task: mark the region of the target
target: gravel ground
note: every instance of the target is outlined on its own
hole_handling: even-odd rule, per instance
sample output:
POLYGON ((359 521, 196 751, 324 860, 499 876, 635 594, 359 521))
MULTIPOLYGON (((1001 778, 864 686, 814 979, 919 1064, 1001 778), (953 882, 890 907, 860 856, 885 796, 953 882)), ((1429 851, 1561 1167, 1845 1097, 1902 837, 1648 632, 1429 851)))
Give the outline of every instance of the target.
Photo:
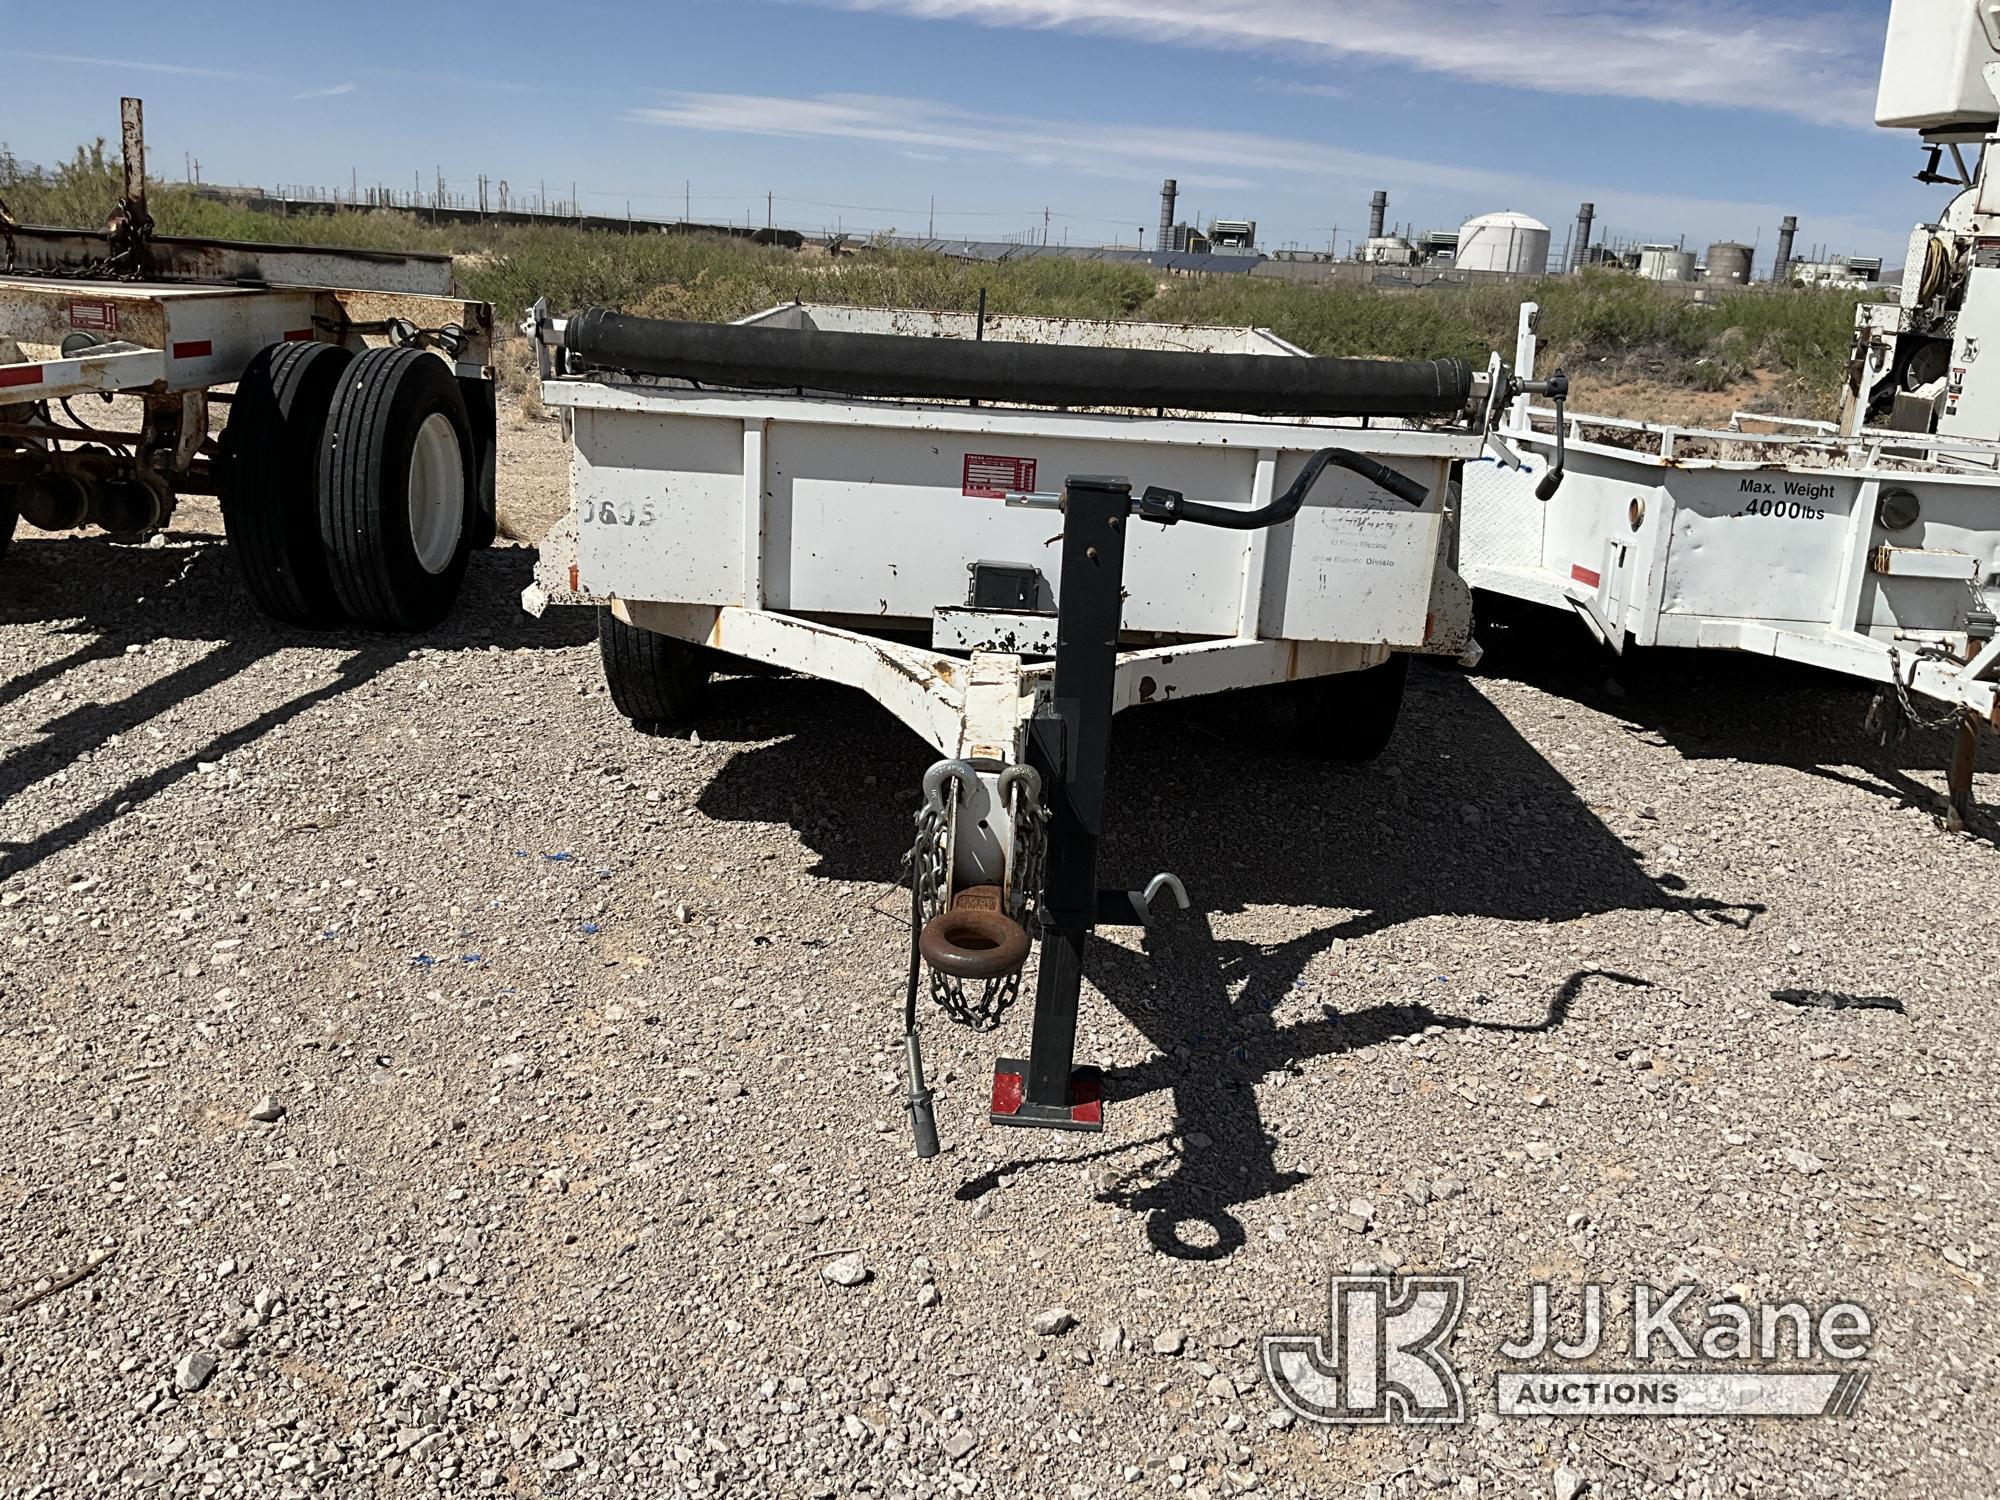
POLYGON ((982 1121, 990 1058, 1026 1050, 1026 1006, 995 1037, 927 1027, 946 1153, 913 1163, 895 1075, 904 909, 892 887, 926 751, 868 700, 805 680, 728 678, 699 740, 638 737, 610 709, 587 616, 520 614, 527 550, 481 554, 450 625, 416 642, 280 632, 248 613, 208 508, 190 506, 163 548, 23 537, 0 572, 0 1313, 0 1485, 7 1495, 583 1494, 970 1495, 1978 1495, 2000 1488, 1991 1274, 1996 930, 1991 823, 1952 837, 1927 814, 1943 748, 1916 740, 1887 759, 1859 738, 1864 693, 1755 660, 1660 663, 1621 688, 1576 640, 1514 641, 1496 672, 1421 667, 1392 753, 1373 768, 1334 770, 1283 753, 1269 717, 1196 704, 1127 715, 1117 731, 1108 878, 1180 872, 1201 910, 1097 947, 1079 1049, 1109 1068, 1110 1129, 1101 1137, 1000 1133, 982 1121), (1872 1383, 1858 1415, 1812 1422, 1494 1420, 1494 1349, 1534 1278, 1863 1302, 1876 1317, 1872 1383), (1256 1370, 1260 1334, 1325 1326, 1327 1274, 1366 1264, 1465 1273, 1473 1290, 1455 1345, 1478 1420, 1453 1429, 1287 1424, 1256 1370), (1895 997, 1901 1008, 1794 1008, 1771 1000, 1782 986, 1895 997))

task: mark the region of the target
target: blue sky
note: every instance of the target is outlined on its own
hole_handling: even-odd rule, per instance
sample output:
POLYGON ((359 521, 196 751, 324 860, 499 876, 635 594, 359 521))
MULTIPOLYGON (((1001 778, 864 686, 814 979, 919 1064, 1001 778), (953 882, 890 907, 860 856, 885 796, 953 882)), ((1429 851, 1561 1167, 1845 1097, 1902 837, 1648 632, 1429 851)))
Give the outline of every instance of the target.
POLYGON ((1799 215, 1801 245, 1900 258, 1910 225, 1942 208, 1942 192, 1909 181, 1920 160, 1913 139, 1869 123, 1887 4, 1630 0, 773 0, 446 5, 422 3, 228 8, 108 5, 78 28, 57 5, 0 0, 9 53, 0 138, 25 160, 47 160, 115 127, 119 93, 145 96, 155 176, 179 177, 190 155, 210 182, 429 185, 440 167, 453 190, 470 192, 478 174, 566 196, 574 180, 586 210, 677 215, 687 194, 697 218, 763 222, 769 192, 781 224, 924 232, 935 196, 938 233, 996 238, 1040 230, 1046 209, 1054 240, 1129 243, 1156 224, 1159 179, 1179 178, 1184 216, 1256 218, 1264 247, 1346 241, 1363 225, 1371 189, 1390 191, 1392 220, 1428 229, 1498 208, 1526 210, 1553 225, 1559 247, 1581 199, 1596 201, 1600 232, 1634 240, 1743 238, 1769 251, 1780 215, 1799 215))

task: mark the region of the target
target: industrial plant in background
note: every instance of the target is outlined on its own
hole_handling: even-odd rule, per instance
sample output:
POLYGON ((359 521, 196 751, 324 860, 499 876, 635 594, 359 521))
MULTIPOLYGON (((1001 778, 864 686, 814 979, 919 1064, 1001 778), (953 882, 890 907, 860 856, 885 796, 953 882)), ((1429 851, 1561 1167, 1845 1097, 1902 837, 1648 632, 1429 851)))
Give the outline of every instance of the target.
POLYGON ((1881 259, 1823 254, 1804 261, 1793 256, 1798 220, 1788 215, 1780 225, 1768 276, 1756 276, 1757 247, 1738 241, 1715 241, 1700 256, 1683 242, 1632 242, 1598 240, 1596 204, 1584 201, 1559 253, 1550 226, 1524 213, 1510 209, 1476 215, 1454 230, 1423 230, 1390 221, 1390 192, 1375 189, 1368 202, 1366 231, 1343 257, 1336 242, 1322 252, 1292 247, 1263 251, 1256 246, 1256 221, 1213 219, 1205 230, 1178 217, 1178 181, 1168 178, 1162 187, 1157 254, 1255 257, 1251 272, 1303 280, 1368 280, 1415 285, 1483 280, 1529 280, 1590 270, 1622 271, 1648 280, 1706 288, 1745 287, 1759 282, 1860 289, 1881 281, 1881 259))

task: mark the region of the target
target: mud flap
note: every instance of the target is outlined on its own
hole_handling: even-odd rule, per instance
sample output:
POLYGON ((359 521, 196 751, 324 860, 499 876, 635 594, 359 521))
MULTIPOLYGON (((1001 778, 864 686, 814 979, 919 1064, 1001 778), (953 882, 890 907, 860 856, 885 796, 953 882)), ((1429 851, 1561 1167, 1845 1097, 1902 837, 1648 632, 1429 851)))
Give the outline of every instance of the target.
POLYGON ((472 546, 477 549, 490 548, 497 536, 497 409, 496 382, 485 378, 459 376, 458 381, 465 405, 474 446, 475 510, 471 533, 472 546))

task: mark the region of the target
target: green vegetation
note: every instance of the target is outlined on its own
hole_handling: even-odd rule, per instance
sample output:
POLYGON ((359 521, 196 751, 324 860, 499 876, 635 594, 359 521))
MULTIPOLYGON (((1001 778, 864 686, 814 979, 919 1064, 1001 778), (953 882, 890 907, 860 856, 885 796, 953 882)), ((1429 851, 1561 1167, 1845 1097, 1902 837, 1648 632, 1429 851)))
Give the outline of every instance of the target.
MULTIPOLYGON (((1316 354, 1397 357, 1458 355, 1483 363, 1488 350, 1512 351, 1519 303, 1540 302, 1543 345, 1575 375, 1593 383, 1648 379, 1698 390, 1724 390, 1759 369, 1778 377, 1765 399, 1794 414, 1827 415, 1843 381, 1857 297, 1854 293, 1738 291, 1699 305, 1676 291, 1611 272, 1523 285, 1390 292, 1247 277, 1158 279, 1149 269, 1114 263, 1044 260, 990 266, 902 252, 830 258, 709 237, 585 232, 556 227, 434 226, 407 212, 276 217, 208 199, 177 185, 156 184, 148 198, 161 234, 454 252, 462 285, 511 321, 538 296, 565 310, 594 303, 655 316, 722 321, 792 298, 965 311, 985 288, 991 312, 1263 326, 1316 354)), ((117 161, 101 140, 52 170, 31 172, 0 147, 0 196, 22 223, 99 224, 120 192, 117 161)))

